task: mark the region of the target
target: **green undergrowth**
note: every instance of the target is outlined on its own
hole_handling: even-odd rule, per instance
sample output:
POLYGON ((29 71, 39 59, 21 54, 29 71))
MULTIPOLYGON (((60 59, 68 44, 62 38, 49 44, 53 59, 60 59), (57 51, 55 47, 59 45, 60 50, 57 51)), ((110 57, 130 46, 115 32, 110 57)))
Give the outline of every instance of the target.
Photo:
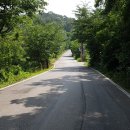
POLYGON ((79 62, 81 62, 81 58, 79 58, 75 59, 79 62))
POLYGON ((99 70, 99 71, 111 79, 116 83, 126 90, 126 91, 130 92, 130 75, 126 72, 106 72, 102 70, 99 70))
POLYGON ((9 81, 6 81, 0 82, 0 88, 3 88, 7 86, 18 82, 26 79, 37 75, 47 71, 53 68, 53 66, 49 67, 48 69, 38 70, 34 72, 22 72, 18 75, 14 75, 10 76, 11 77, 7 80, 9 81))
POLYGON ((64 50, 62 54, 61 52, 56 58, 52 58, 50 61, 50 67, 47 69, 45 69, 41 70, 41 69, 33 71, 28 72, 20 71, 20 73, 16 75, 14 75, 10 73, 8 79, 8 80, 2 82, 1 80, 0 84, 0 88, 3 88, 7 86, 18 82, 29 78, 37 75, 52 69, 54 67, 54 63, 57 61, 55 60, 58 60, 63 54, 64 53, 66 52, 64 50))

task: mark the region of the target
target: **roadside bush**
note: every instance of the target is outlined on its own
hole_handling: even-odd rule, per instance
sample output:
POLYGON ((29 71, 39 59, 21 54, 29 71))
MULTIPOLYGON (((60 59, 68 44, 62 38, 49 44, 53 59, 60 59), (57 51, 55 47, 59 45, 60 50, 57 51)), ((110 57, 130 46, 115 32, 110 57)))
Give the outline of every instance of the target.
POLYGON ((72 40, 70 48, 72 53, 72 54, 75 58, 76 59, 80 57, 80 46, 77 40, 73 41, 72 40))
POLYGON ((8 75, 7 71, 4 70, 6 69, 1 69, 0 72, 0 82, 7 81, 8 79, 8 75))

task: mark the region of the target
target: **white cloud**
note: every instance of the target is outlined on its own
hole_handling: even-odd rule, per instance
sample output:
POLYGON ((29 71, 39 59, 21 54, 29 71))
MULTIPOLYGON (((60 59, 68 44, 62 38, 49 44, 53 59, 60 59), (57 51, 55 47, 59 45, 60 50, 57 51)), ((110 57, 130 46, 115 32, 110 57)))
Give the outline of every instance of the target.
POLYGON ((85 2, 90 4, 88 5, 93 7, 94 3, 94 0, 85 0, 87 1, 83 0, 47 0, 47 1, 49 5, 46 7, 47 11, 53 11, 55 13, 68 16, 69 17, 74 17, 74 15, 73 11, 76 10, 76 6, 80 4, 82 3, 80 2, 85 2))

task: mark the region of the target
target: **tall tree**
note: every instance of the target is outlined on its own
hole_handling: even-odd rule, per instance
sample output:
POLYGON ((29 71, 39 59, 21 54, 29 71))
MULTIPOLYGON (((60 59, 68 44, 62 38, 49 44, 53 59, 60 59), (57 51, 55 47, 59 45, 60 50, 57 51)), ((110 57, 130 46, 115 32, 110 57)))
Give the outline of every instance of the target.
POLYGON ((0 0, 0 34, 4 34, 10 31, 11 31, 14 26, 18 21, 19 20, 19 16, 22 15, 27 14, 29 16, 33 16, 31 15, 37 11, 39 10, 37 9, 43 9, 44 7, 47 3, 43 0, 0 0))
POLYGON ((86 30, 88 25, 90 21, 89 20, 90 13, 87 8, 86 5, 81 6, 83 7, 78 6, 75 12, 76 20, 74 22, 74 31, 73 33, 75 38, 79 40, 78 41, 80 44, 81 58, 82 62, 84 59, 84 45, 86 42, 86 30))

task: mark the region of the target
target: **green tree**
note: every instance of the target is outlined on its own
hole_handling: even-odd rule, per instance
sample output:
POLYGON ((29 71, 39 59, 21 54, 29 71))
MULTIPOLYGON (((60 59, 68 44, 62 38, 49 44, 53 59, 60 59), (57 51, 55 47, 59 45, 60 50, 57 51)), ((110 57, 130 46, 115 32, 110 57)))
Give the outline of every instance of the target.
POLYGON ((78 41, 76 39, 75 41, 71 41, 70 50, 71 48, 72 56, 76 57, 74 58, 76 59, 80 57, 80 45, 78 41))
POLYGON ((46 4, 47 3, 43 0, 1 0, 0 3, 0 35, 2 35, 6 33, 11 31, 15 25, 19 20, 19 16, 22 15, 27 14, 25 15, 32 16, 32 14, 40 9, 44 8, 44 7, 46 4))
POLYGON ((84 44, 85 44, 87 39, 86 38, 87 27, 89 26, 90 20, 89 18, 91 14, 88 9, 86 5, 81 6, 83 7, 78 6, 75 12, 76 20, 74 21, 74 25, 73 38, 77 39, 80 44, 81 58, 82 61, 84 61, 84 44))
POLYGON ((31 61, 33 61, 37 63, 41 66, 41 70, 43 68, 49 67, 49 61, 53 54, 57 55, 57 54, 60 50, 61 45, 62 47, 62 43, 64 40, 64 33, 63 35, 62 31, 57 25, 53 24, 48 24, 46 25, 36 25, 30 28, 28 32, 26 34, 27 36, 25 42, 26 40, 27 46, 27 52, 31 61))

